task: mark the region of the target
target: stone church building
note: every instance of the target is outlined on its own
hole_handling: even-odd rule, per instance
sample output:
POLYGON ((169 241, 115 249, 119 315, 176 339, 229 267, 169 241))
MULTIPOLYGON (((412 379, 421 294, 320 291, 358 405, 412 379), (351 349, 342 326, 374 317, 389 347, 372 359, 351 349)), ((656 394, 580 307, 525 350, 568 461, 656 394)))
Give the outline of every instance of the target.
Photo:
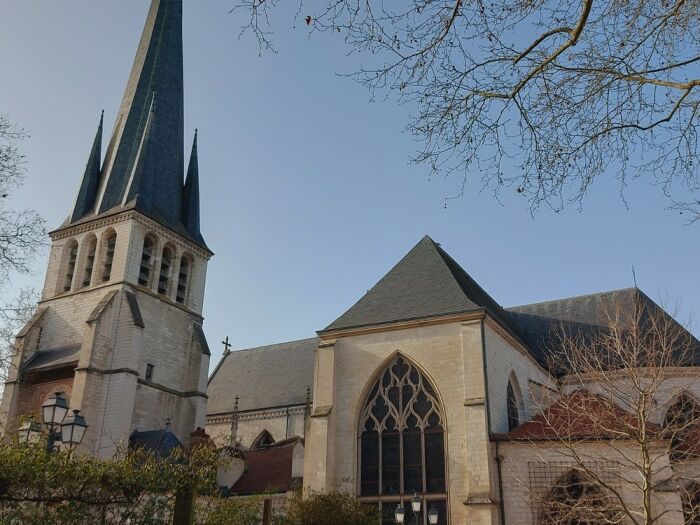
MULTIPOLYGON (((500 305, 436 242, 424 236, 382 279, 334 322, 303 340, 225 353, 208 378, 210 354, 203 329, 202 313, 207 263, 213 254, 200 233, 197 134, 185 169, 182 0, 153 0, 107 150, 102 155, 103 121, 99 126, 77 194, 64 223, 50 234, 52 243, 43 293, 35 315, 17 336, 17 349, 0 406, 0 419, 8 432, 15 428, 19 417, 38 413, 43 402, 54 392, 63 392, 72 409, 81 410, 90 425, 79 451, 106 456, 141 432, 167 432, 186 446, 194 429, 203 428, 220 445, 233 448, 240 454, 219 482, 223 493, 233 496, 277 493, 283 496, 300 487, 315 491, 344 490, 383 511, 382 525, 394 524, 393 513, 399 503, 408 509, 415 493, 424 509, 419 522, 427 524, 427 508, 436 510, 440 525, 611 524, 593 515, 584 520, 541 510, 553 502, 564 508, 575 506, 585 494, 603 502, 612 486, 593 486, 559 454, 544 449, 541 420, 557 407, 541 405, 545 395, 581 395, 562 389, 562 378, 546 364, 554 330, 563 323, 592 331, 605 327, 601 312, 615 305, 642 303, 655 310, 660 308, 636 288, 507 308, 500 305)), ((655 485, 655 505, 664 511, 660 524, 700 524, 688 510, 700 505, 700 432, 684 443, 692 459, 680 469, 671 452, 660 456, 669 473, 655 485)), ((689 419, 700 417, 700 350, 661 392, 655 422, 660 428, 673 412, 689 419)), ((582 451, 605 447, 605 439, 584 429, 579 445, 582 451)))

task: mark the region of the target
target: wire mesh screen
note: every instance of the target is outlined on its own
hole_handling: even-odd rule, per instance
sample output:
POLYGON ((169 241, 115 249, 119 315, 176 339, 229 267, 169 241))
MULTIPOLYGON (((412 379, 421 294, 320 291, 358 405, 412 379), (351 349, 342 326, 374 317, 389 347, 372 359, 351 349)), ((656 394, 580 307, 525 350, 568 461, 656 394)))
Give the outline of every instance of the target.
POLYGON ((571 462, 528 462, 532 520, 532 524, 537 524, 548 495, 557 482, 572 470, 579 470, 586 469, 595 474, 596 478, 612 487, 620 487, 619 466, 615 461, 592 461, 575 464, 571 462))

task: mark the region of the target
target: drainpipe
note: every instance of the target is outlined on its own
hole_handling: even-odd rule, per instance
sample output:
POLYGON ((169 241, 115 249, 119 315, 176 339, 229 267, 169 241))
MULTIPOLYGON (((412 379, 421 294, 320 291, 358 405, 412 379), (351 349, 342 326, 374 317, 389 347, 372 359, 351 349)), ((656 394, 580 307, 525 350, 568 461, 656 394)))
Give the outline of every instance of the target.
POLYGON ((499 452, 499 443, 500 442, 496 441, 496 460, 498 477, 499 491, 499 507, 500 525, 506 525, 505 517, 504 500, 503 488, 502 477, 502 457, 499 452))

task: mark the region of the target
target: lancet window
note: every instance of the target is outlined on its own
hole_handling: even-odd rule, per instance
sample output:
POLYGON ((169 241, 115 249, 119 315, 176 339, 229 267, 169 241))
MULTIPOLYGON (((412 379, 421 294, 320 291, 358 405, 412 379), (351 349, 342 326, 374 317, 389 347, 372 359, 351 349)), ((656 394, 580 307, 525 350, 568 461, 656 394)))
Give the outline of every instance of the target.
POLYGON ((78 245, 77 241, 73 240, 66 246, 66 262, 63 287, 63 291, 67 292, 71 290, 76 267, 78 250, 78 245))
MULTIPOLYGON (((405 508, 410 508, 410 500, 414 492, 422 497, 424 511, 434 506, 439 511, 441 524, 447 524, 446 509, 447 491, 445 465, 445 426, 444 411, 439 401, 435 388, 420 370, 403 356, 398 355, 383 371, 370 390, 361 412, 359 428, 359 495, 361 500, 367 503, 375 502, 381 506, 384 522, 393 524, 393 510, 402 501, 405 508)), ((421 523, 427 523, 427 512, 422 512, 421 523)))
POLYGON ((176 301, 181 304, 186 303, 187 293, 187 289, 191 267, 191 262, 188 256, 182 256, 180 263, 176 294, 176 301))
POLYGON ((518 400, 512 381, 509 381, 507 387, 507 394, 506 392, 508 427, 509 431, 513 430, 519 426, 520 422, 518 400))
POLYGON ((151 236, 147 236, 144 240, 138 282, 140 285, 149 286, 155 246, 155 242, 151 236))
POLYGON ((104 251, 102 275, 102 281, 107 283, 111 278, 112 268, 116 245, 117 235, 115 231, 111 230, 107 235, 104 244, 104 251))
POLYGON ((671 459, 676 460, 681 460, 686 459, 688 440, 693 439, 697 430, 700 425, 700 404, 686 392, 677 397, 676 401, 670 406, 666 414, 664 426, 671 434, 671 459))
POLYGON ((167 295, 169 288, 170 273, 173 260, 173 249, 166 245, 163 249, 162 253, 160 270, 158 282, 158 293, 160 294, 167 295))
POLYGON ((83 278, 81 283, 82 287, 88 287, 91 283, 95 260, 97 244, 97 238, 93 235, 85 241, 85 248, 87 251, 84 263, 83 278))

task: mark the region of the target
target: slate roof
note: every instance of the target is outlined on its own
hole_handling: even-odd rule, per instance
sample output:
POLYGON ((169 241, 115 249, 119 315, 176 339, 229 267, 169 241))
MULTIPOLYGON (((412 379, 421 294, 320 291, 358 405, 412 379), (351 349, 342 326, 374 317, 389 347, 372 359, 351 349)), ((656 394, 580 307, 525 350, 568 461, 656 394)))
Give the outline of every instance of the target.
POLYGON ((139 449, 153 453, 159 457, 164 458, 168 457, 176 448, 182 448, 182 445, 175 434, 170 429, 160 429, 162 430, 142 431, 134 430, 129 438, 129 449, 139 449))
POLYGON ((315 351, 319 343, 318 337, 244 350, 234 351, 223 357, 210 379, 208 385, 208 415, 232 413, 235 397, 239 395, 239 411, 294 405, 303 405, 306 400, 307 387, 313 387, 314 359, 315 351))
MULTIPOLYGON (((101 165, 102 119, 97 133, 73 210, 65 226, 116 211, 135 209, 177 231, 207 249, 199 229, 198 176, 189 177, 187 186, 183 185, 184 171, 184 96, 182 18, 182 0, 152 0, 151 5, 104 160, 101 165)), ((193 152, 196 167, 196 146, 193 152)))
POLYGON ((444 315, 486 310, 508 325, 508 320, 499 304, 492 298, 437 244, 428 236, 426 236, 353 306, 321 332, 377 325, 444 315))
POLYGON ((80 354, 81 344, 77 344, 56 349, 38 351, 23 367, 23 371, 46 371, 78 363, 80 354))
MULTIPOLYGON (((507 311, 513 324, 533 353, 542 363, 546 363, 551 335, 565 327, 569 332, 586 337, 590 337, 607 326, 608 315, 613 315, 616 309, 634 308, 636 304, 643 305, 650 312, 658 311, 668 316, 666 312, 638 288, 628 288, 508 308, 507 311)), ((700 365, 700 342, 696 341, 698 350, 694 355, 693 365, 700 365)))

